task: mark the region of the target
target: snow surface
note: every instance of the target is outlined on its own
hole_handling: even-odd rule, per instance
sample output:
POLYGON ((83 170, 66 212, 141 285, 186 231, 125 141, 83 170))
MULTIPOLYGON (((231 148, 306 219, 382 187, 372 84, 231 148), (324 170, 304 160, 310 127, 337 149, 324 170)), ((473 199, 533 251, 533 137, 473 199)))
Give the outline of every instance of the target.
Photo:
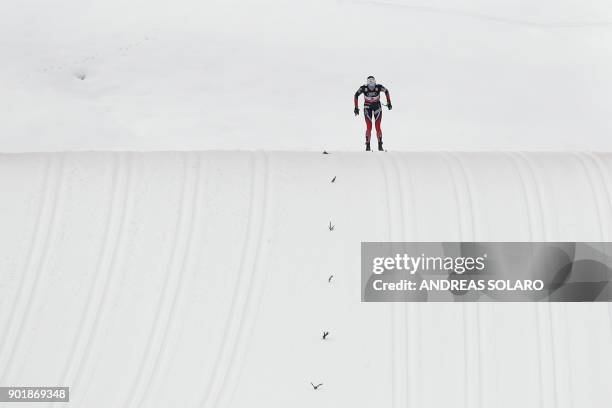
POLYGON ((612 3, 606 0, 544 0, 536 2, 524 0, 309 0, 211 0, 207 1, 115 0, 96 1, 78 0, 26 0, 0 2, 0 152, 88 150, 321 150, 361 150, 363 142, 363 119, 353 117, 352 95, 370 73, 391 90, 395 110, 384 113, 383 126, 388 146, 394 150, 612 150, 612 31, 612 3))
POLYGON ((0 164, 0 385, 68 385, 73 407, 242 407, 529 408, 609 408, 612 404, 609 374, 612 363, 612 308, 607 304, 372 304, 360 303, 359 242, 397 240, 612 241, 612 154, 612 41, 612 5, 609 1, 445 0, 205 0, 130 0, 0 1, 0 153, 0 164), (370 73, 390 89, 395 109, 384 112, 385 143, 395 154, 337 152, 363 149, 363 118, 353 117, 352 95, 370 73), (561 150, 565 153, 451 153, 455 151, 561 150), (325 384, 314 392, 309 382, 325 384))
POLYGON ((71 407, 389 407, 609 408, 612 404, 609 375, 612 364, 612 310, 607 303, 565 304, 377 304, 360 302, 360 241, 394 240, 607 241, 612 240, 612 154, 538 153, 419 153, 273 153, 188 152, 182 153, 76 153, 0 155, 0 385, 71 385, 71 407), (323 330, 331 331, 327 341, 320 340, 323 330), (325 384, 315 392, 309 382, 325 384))

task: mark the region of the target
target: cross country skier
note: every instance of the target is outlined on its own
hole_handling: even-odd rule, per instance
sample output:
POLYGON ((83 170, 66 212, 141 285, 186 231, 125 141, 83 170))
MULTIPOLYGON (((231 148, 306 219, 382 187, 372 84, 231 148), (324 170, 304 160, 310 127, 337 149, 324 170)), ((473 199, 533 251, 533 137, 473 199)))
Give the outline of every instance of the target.
POLYGON ((354 96, 354 112, 355 116, 359 115, 358 99, 361 94, 364 94, 364 114, 366 125, 366 151, 371 151, 370 144, 372 124, 372 119, 374 119, 378 142, 378 150, 383 152, 381 123, 382 117, 382 108, 380 100, 380 93, 384 91, 386 98, 388 110, 392 110, 392 106, 388 89, 381 84, 377 84, 373 76, 369 76, 367 79, 367 84, 360 86, 354 96))

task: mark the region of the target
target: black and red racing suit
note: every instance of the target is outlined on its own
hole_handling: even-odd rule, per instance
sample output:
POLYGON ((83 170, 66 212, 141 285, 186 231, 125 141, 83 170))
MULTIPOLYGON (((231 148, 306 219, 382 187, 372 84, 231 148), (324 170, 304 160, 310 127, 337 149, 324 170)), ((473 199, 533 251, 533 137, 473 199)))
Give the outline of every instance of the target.
POLYGON ((370 143, 372 124, 372 119, 374 119, 375 126, 378 140, 381 141, 382 137, 381 123, 382 119, 382 110, 380 98, 380 93, 384 92, 386 97, 387 105, 391 104, 389 90, 380 84, 376 84, 372 89, 367 85, 360 86, 354 96, 354 104, 355 108, 358 108, 358 99, 361 94, 364 94, 364 114, 366 125, 366 141, 370 143))

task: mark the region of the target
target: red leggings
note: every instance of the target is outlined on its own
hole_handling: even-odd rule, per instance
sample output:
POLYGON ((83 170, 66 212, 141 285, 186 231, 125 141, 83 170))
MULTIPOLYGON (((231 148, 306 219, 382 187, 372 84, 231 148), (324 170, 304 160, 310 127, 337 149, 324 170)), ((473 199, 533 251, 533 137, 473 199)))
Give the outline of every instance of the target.
POLYGON ((376 132, 378 140, 381 141, 382 139, 381 120, 382 122, 382 109, 381 105, 377 104, 376 105, 364 106, 364 114, 366 125, 366 140, 369 144, 371 138, 372 122, 373 118, 375 124, 376 132))

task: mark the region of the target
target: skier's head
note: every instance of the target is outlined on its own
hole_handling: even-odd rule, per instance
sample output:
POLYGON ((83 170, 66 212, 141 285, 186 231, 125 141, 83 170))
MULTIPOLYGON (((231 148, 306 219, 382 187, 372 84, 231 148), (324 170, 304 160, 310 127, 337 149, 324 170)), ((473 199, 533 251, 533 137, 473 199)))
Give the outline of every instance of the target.
POLYGON ((374 76, 368 76, 367 79, 367 86, 370 88, 374 88, 376 86, 376 82, 374 76))

